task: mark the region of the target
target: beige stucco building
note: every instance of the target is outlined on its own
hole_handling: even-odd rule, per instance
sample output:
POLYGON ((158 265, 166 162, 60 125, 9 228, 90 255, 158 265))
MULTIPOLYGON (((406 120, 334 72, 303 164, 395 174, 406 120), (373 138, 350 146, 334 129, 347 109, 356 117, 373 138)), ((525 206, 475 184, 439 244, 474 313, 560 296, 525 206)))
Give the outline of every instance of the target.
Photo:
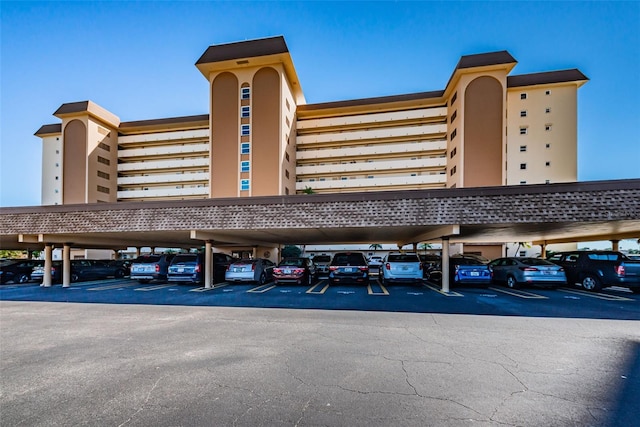
POLYGON ((313 104, 307 104, 289 51, 282 36, 209 47, 195 63, 207 82, 209 112, 195 116, 121 122, 116 115, 90 101, 63 104, 54 114, 61 122, 42 126, 35 134, 43 139, 42 205, 56 204, 283 195, 309 192, 320 193, 514 185, 577 181, 577 91, 588 79, 577 69, 510 75, 517 62, 507 51, 462 56, 443 89, 427 92, 313 104))

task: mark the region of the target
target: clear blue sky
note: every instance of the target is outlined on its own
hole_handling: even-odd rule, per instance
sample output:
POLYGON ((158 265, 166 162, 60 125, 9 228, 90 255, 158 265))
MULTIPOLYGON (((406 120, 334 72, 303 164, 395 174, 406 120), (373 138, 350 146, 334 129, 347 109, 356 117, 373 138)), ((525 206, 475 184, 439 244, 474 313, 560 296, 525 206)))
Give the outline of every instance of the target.
POLYGON ((60 122, 51 114, 63 103, 90 99, 127 121, 207 113, 208 97, 207 82, 193 64, 209 45, 277 35, 285 37, 308 103, 313 103, 443 89, 461 55, 507 49, 519 62, 512 75, 577 67, 591 79, 578 91, 579 180, 640 178, 640 2, 84 2, 1 2, 1 77, 0 206, 39 205, 41 194, 41 140, 33 135, 40 125, 60 122))

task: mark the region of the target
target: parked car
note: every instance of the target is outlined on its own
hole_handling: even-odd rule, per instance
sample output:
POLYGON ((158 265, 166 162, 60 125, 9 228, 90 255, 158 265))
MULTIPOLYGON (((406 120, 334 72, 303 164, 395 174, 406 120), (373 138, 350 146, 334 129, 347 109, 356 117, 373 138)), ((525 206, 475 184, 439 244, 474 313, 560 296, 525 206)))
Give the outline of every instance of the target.
POLYGON ((324 254, 314 256, 312 260, 316 268, 318 275, 329 275, 329 266, 331 262, 331 256, 324 254))
POLYGON ((553 287, 567 284, 567 279, 563 268, 546 260, 538 258, 526 258, 506 257, 493 260, 489 264, 493 274, 493 281, 496 283, 503 283, 512 288, 517 288, 524 284, 528 284, 553 287))
POLYGON ((101 279, 108 278, 108 277, 121 278, 125 276, 126 272, 125 268, 117 263, 113 263, 109 260, 98 260, 76 259, 71 261, 71 282, 101 279))
POLYGON ((585 290, 596 291, 608 286, 616 286, 627 287, 635 293, 640 293, 640 261, 631 260, 622 253, 614 251, 575 251, 554 253, 548 260, 564 268, 569 285, 579 283, 585 290))
POLYGON ((132 261, 128 259, 118 259, 109 261, 110 266, 119 268, 123 270, 125 276, 129 276, 130 274, 132 261))
MULTIPOLYGON (((492 278, 492 273, 487 264, 480 260, 475 256, 458 254, 450 257, 449 268, 449 273, 450 283, 455 285, 460 284, 478 284, 487 285, 491 284, 492 278)), ((438 270, 434 270, 429 273, 428 279, 437 283, 441 283, 442 279, 442 267, 438 270)))
POLYGON ((371 256, 368 261, 368 263, 370 274, 377 273, 375 274, 380 274, 380 270, 383 264, 384 260, 385 259, 381 256, 371 256))
POLYGON ((168 282, 189 283, 194 283, 199 284, 204 282, 204 254, 200 253, 187 253, 183 254, 177 254, 172 260, 168 268, 167 278, 168 282))
POLYGON ((436 271, 441 271, 441 256, 434 254, 418 254, 419 257, 422 263, 423 269, 423 277, 428 278, 431 272, 436 271))
POLYGON ((369 283, 369 267, 363 253, 359 252, 339 252, 335 254, 329 267, 329 281, 334 284, 341 283, 369 283))
POLYGON ((268 259, 258 258, 253 259, 241 259, 230 264, 227 269, 225 275, 225 280, 232 282, 256 282, 262 285, 273 279, 273 272, 276 264, 268 259))
POLYGON ((169 265, 175 256, 174 254, 152 254, 138 257, 132 262, 130 270, 130 278, 136 280, 140 283, 148 283, 153 280, 166 281, 167 279, 169 265))
POLYGON ((311 285, 317 278, 316 266, 311 259, 304 257, 284 258, 273 270, 273 277, 275 284, 286 282, 292 282, 298 284, 304 284, 311 285))
POLYGON ((0 283, 4 284, 8 282, 21 283, 25 283, 31 280, 32 270, 39 265, 44 265, 44 261, 40 260, 26 259, 6 259, 0 261, 0 283))
MULTIPOLYGON (((61 282, 62 274, 62 261, 52 261, 52 265, 50 275, 51 273, 52 283, 57 283, 61 282)), ((38 282, 43 282, 44 274, 44 262, 41 265, 35 266, 31 274, 31 280, 38 282)))
POLYGON ((420 283, 423 278, 423 268, 422 263, 416 253, 402 253, 392 252, 386 256, 380 269, 381 269, 382 283, 385 284, 396 282, 401 282, 420 283))

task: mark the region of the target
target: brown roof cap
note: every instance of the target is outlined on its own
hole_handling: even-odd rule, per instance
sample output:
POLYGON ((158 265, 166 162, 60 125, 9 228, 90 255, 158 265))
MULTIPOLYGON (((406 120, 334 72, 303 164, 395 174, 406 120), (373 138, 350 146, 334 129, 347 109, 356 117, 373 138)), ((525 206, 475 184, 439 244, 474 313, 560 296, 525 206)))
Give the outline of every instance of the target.
POLYGON ((61 123, 57 123, 59 124, 49 124, 41 126, 38 130, 34 135, 38 136, 50 134, 60 134, 62 126, 61 123))
POLYGON ((514 63, 518 62, 505 50, 501 51, 491 52, 486 53, 467 55, 462 56, 457 64, 456 69, 479 67, 491 65, 514 63))
POLYGON ((177 117, 145 120, 122 122, 120 125, 120 129, 127 128, 147 126, 154 126, 171 124, 186 123, 196 122, 203 121, 209 121, 209 114, 203 114, 201 115, 197 115, 177 117))
POLYGON ((283 36, 277 36, 269 38, 209 46, 196 63, 196 65, 205 63, 218 62, 229 60, 251 57, 263 56, 284 53, 288 53, 288 49, 283 36))
POLYGON ((54 116, 60 114, 65 114, 81 112, 87 111, 89 107, 89 100, 85 101, 67 103, 63 104, 54 112, 54 116))
POLYGON ((577 69, 569 69, 567 70, 562 70, 527 74, 510 76, 507 77, 507 86, 511 87, 532 86, 530 85, 557 83, 580 81, 588 81, 589 79, 581 72, 577 69))

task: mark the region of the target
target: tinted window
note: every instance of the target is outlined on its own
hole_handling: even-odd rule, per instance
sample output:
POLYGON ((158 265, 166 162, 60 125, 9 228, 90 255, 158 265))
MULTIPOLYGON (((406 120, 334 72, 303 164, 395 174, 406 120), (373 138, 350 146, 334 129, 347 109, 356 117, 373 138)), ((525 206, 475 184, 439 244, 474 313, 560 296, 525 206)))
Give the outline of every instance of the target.
POLYGON ((326 255, 318 255, 313 258, 314 263, 315 262, 330 262, 331 260, 330 256, 326 255))
POLYGON ((594 260, 615 261, 621 260, 618 254, 588 254, 588 258, 594 260))
POLYGON ((161 260, 161 256, 157 255, 153 255, 155 256, 141 256, 133 262, 138 263, 155 263, 161 260))
POLYGON ((401 254, 390 254, 388 257, 388 261, 391 262, 419 262, 419 258, 415 255, 401 254))
POLYGON ((332 264, 335 265, 363 266, 367 264, 366 263, 362 254, 335 254, 332 264))
POLYGON ((296 258, 298 259, 292 258, 294 259, 287 259, 283 260, 280 264, 282 266, 296 266, 300 267, 305 266, 305 260, 301 258, 296 258))
POLYGON ((172 263, 174 264, 181 263, 197 263, 199 257, 195 254, 185 254, 183 255, 177 255, 174 259, 172 263))

